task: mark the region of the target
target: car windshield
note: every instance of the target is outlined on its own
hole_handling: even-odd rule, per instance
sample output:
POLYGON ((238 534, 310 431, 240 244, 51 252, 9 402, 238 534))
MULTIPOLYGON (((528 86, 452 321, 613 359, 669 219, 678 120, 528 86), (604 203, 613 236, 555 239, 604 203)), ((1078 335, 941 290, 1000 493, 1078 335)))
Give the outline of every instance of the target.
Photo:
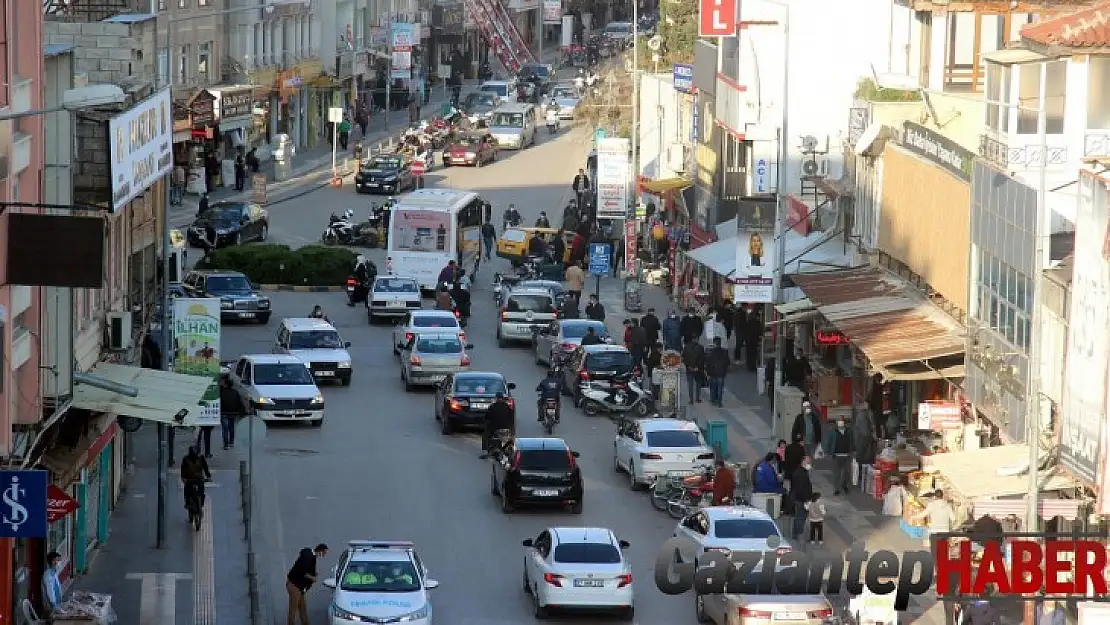
POLYGON ((425 354, 457 354, 463 351, 462 343, 456 337, 444 337, 428 338, 424 337, 417 342, 416 349, 417 352, 425 354))
POLYGON ((403 160, 399 157, 374 157, 366 166, 371 169, 397 169, 401 168, 403 160))
POLYGON ((663 430, 661 431, 652 431, 646 433, 646 443, 651 447, 684 448, 692 448, 704 446, 699 432, 688 430, 663 430))
POLYGON ((498 98, 497 94, 489 90, 485 90, 487 91, 470 93, 463 102, 463 108, 468 110, 477 107, 495 107, 498 103, 498 98))
POLYGON ((386 278, 377 281, 374 286, 374 292, 393 293, 418 293, 417 283, 413 280, 390 278, 386 278))
POLYGON ((519 284, 519 286, 523 288, 539 288, 558 294, 563 293, 565 289, 563 287, 560 283, 552 282, 540 282, 526 281, 519 284))
POLYGON ((283 363, 279 364, 256 364, 253 369, 253 384, 258 385, 309 385, 314 384, 312 376, 305 365, 301 363, 283 363))
POLYGON ((559 88, 552 91, 552 97, 556 99, 577 99, 577 94, 573 89, 567 88, 559 88))
POLYGON ((780 535, 777 525, 771 520, 755 518, 742 518, 740 519, 729 519, 719 520, 714 523, 714 536, 721 539, 764 539, 768 537, 780 535))
POLYGON ((521 113, 506 113, 495 113, 492 117, 490 124, 491 126, 500 127, 523 128, 524 120, 524 115, 521 113))
POLYGON ((526 65, 521 68, 520 75, 529 78, 534 76, 546 81, 550 76, 550 71, 548 67, 544 65, 526 65))
POLYGON ((508 392, 505 382, 501 379, 491 377, 485 378, 465 377, 456 379, 454 388, 456 393, 486 395, 486 394, 493 395, 499 393, 507 394, 508 392))
POLYGON ((290 337, 290 349, 336 349, 343 348, 343 344, 337 331, 333 330, 313 330, 309 331, 303 331, 293 332, 290 337))
POLYGON ((467 147, 476 146, 480 145, 481 141, 481 137, 471 136, 465 136, 457 139, 453 144, 456 147, 467 147))
POLYGON ((502 97, 507 97, 509 89, 507 84, 485 84, 480 87, 480 91, 485 92, 492 93, 502 97))
POLYGON ((209 207, 209 209, 202 214, 202 217, 217 220, 236 220, 245 215, 245 207, 241 205, 226 205, 216 204, 209 207))
POLYGON ((614 23, 606 26, 605 31, 606 33, 619 34, 627 34, 631 32, 631 24, 623 23, 614 23))
POLYGON ((622 561, 620 551, 613 545, 606 543, 585 543, 565 543, 557 545, 553 550, 554 561, 562 563, 598 564, 618 564, 622 561))
POLYGON ((413 564, 409 561, 351 561, 344 571, 340 586, 342 590, 356 592, 415 592, 421 589, 419 576, 413 564))
POLYGON ((608 351, 590 354, 586 357, 586 365, 588 370, 595 371, 605 371, 612 370, 625 371, 631 369, 632 365, 631 355, 627 352, 621 351, 608 351))
POLYGON ((412 326, 419 328, 435 328, 444 327, 451 328, 458 327, 458 321, 453 316, 441 315, 435 316, 417 316, 412 318, 412 326))
POLYGON ((208 292, 214 293, 225 292, 248 292, 252 290, 251 282, 245 276, 217 276, 206 279, 205 288, 208 292))
POLYGON ((573 322, 565 322, 562 326, 562 333, 564 338, 571 339, 579 339, 584 337, 587 333, 588 329, 592 327, 599 336, 606 336, 604 323, 599 322, 575 321, 573 322))
POLYGON ((551 297, 546 295, 514 295, 509 298, 507 305, 507 312, 523 312, 546 313, 554 312, 554 309, 551 297))
POLYGON ((569 470, 571 466, 569 453, 565 450, 551 449, 520 450, 519 457, 519 468, 523 470, 552 471, 569 470))

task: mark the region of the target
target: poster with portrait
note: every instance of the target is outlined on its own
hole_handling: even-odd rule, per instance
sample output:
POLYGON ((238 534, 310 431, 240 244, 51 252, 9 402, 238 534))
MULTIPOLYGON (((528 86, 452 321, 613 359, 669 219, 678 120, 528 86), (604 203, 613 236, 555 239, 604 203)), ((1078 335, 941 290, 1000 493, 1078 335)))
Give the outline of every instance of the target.
POLYGON ((733 300, 738 303, 769 303, 773 301, 774 291, 774 281, 775 243, 773 231, 766 230, 742 229, 738 232, 736 255, 736 270, 729 279, 733 286, 733 300))

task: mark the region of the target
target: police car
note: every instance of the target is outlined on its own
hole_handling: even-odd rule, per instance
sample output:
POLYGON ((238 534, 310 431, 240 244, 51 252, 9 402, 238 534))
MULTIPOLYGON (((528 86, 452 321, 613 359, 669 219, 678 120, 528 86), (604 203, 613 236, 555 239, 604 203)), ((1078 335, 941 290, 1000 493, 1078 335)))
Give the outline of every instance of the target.
POLYGON ((406 623, 412 625, 432 625, 432 608, 427 591, 438 587, 439 582, 428 578, 426 569, 415 551, 412 542, 355 540, 349 543, 332 572, 334 576, 324 580, 323 585, 334 590, 329 612, 330 625, 345 625, 367 623, 406 623))

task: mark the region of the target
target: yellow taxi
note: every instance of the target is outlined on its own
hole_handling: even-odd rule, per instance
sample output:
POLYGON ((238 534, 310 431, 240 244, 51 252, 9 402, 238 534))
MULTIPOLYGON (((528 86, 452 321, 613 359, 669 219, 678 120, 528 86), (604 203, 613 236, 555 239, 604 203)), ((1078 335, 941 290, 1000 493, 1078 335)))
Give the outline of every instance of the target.
MULTIPOLYGON (((512 227, 505 230, 497 242, 497 256, 509 260, 516 265, 526 259, 530 240, 537 235, 550 244, 559 231, 554 228, 518 227, 512 227)), ((563 236, 565 247, 563 262, 567 262, 570 257, 572 241, 574 237, 574 232, 564 232, 563 236)))

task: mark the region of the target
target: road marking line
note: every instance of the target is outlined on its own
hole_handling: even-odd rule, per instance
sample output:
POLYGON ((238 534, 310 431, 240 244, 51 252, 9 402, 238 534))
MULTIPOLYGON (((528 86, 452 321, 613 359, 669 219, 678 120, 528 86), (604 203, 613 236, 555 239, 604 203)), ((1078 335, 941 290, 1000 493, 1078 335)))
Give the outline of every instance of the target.
POLYGON ((188 580, 192 579, 192 575, 183 573, 128 573, 125 579, 141 581, 140 598, 140 609, 138 625, 173 625, 176 621, 176 585, 178 581, 188 580))
POLYGON ((193 547, 194 559, 193 565, 194 573, 194 625, 211 625, 215 624, 214 603, 214 571, 213 526, 212 515, 213 511, 212 498, 208 497, 205 502, 203 518, 201 524, 200 530, 194 533, 193 547))

